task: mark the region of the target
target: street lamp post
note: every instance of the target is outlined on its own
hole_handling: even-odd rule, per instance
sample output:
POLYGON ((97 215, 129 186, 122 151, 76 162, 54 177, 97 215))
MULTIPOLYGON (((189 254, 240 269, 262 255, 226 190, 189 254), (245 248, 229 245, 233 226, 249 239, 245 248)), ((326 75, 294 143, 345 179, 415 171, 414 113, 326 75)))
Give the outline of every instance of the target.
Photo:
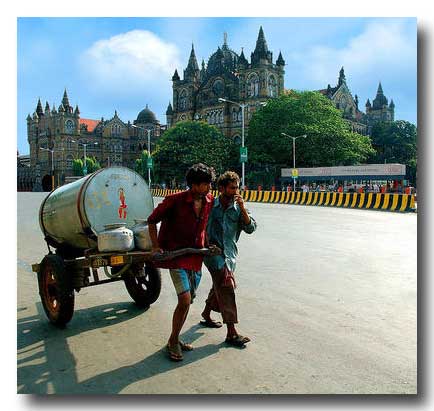
MULTIPOLYGON (((241 107, 242 115, 242 142, 241 147, 244 148, 245 146, 245 139, 244 135, 245 123, 244 111, 247 106, 247 104, 240 103, 236 102, 223 98, 219 98, 218 101, 223 102, 225 102, 237 105, 241 107)), ((242 170, 241 189, 244 190, 245 188, 245 161, 242 161, 242 170)), ((265 102, 260 102, 261 105, 264 106, 268 103, 265 102)))
MULTIPOLYGON (((98 145, 98 142, 88 143, 84 143, 78 142, 78 144, 83 146, 84 148, 84 159, 83 170, 83 174, 86 175, 87 173, 86 155, 86 149, 87 145, 92 145, 90 144, 97 145, 98 145)), ((76 142, 75 140, 71 140, 71 142, 76 142)))
POLYGON ((49 151, 51 154, 51 174, 52 190, 54 190, 54 149, 55 148, 51 149, 40 147, 40 150, 49 151))
MULTIPOLYGON (((142 127, 134 125, 131 126, 138 129, 141 129, 147 132, 147 142, 148 158, 151 157, 150 135, 152 130, 150 129, 146 129, 142 127)), ((148 183, 150 189, 151 187, 151 170, 149 166, 149 165, 147 166, 148 170, 148 183)))
MULTIPOLYGON (((293 169, 295 169, 295 142, 297 138, 305 138, 308 136, 306 135, 302 135, 294 137, 282 132, 281 134, 285 136, 293 139, 293 169)), ((295 181, 296 181, 295 177, 293 177, 294 183, 294 192, 295 190, 295 181)))

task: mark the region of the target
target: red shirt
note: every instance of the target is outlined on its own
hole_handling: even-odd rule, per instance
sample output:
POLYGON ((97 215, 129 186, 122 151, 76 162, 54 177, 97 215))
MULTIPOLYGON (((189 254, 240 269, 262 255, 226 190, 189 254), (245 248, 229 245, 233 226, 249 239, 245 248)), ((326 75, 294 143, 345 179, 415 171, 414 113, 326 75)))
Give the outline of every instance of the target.
MULTIPOLYGON (((202 208, 199 217, 197 217, 194 208, 194 200, 190 189, 189 190, 167 196, 154 210, 148 218, 148 223, 155 224, 161 222, 158 238, 160 248, 166 251, 170 251, 185 248, 203 248, 205 244, 205 233, 209 215, 212 209, 214 197, 209 192, 202 201, 202 208)), ((181 268, 198 271, 200 270, 203 260, 203 256, 197 255, 186 255, 164 262, 159 262, 158 266, 164 268, 181 268)))

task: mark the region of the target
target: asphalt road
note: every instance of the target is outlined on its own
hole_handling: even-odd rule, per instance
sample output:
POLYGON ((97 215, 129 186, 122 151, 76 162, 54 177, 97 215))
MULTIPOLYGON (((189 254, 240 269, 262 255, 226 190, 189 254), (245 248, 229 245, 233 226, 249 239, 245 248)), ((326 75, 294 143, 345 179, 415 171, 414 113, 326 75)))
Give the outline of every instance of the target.
POLYGON ((167 270, 162 270, 163 282, 160 298, 146 312, 136 307, 121 282, 86 288, 77 293, 74 317, 64 330, 57 329, 48 323, 39 299, 36 276, 31 270, 31 264, 39 262, 48 251, 38 225, 37 212, 44 193, 18 193, 17 305, 18 377, 17 392, 24 393, 101 394, 105 393, 140 394, 178 393, 193 394, 253 394, 411 394, 417 392, 417 215, 376 211, 268 204, 247 203, 258 223, 258 230, 251 235, 242 234, 239 243, 239 262, 236 274, 240 332, 253 339, 244 350, 228 347, 224 344, 225 330, 203 329, 198 323, 211 282, 206 268, 198 293, 184 328, 183 339, 194 342, 195 350, 186 354, 183 363, 171 363, 162 352, 170 331, 171 317, 177 299, 167 270))

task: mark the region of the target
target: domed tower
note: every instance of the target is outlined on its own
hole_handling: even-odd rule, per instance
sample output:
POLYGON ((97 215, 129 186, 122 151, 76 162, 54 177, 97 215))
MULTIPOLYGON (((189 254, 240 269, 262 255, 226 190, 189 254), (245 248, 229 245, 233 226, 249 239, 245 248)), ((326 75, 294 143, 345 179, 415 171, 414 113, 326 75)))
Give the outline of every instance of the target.
POLYGON ((142 141, 147 139, 148 130, 150 130, 151 150, 153 150, 156 139, 160 136, 161 132, 161 126, 154 113, 149 109, 147 104, 146 107, 138 114, 137 118, 133 123, 135 127, 134 137, 138 139, 138 141, 142 141))

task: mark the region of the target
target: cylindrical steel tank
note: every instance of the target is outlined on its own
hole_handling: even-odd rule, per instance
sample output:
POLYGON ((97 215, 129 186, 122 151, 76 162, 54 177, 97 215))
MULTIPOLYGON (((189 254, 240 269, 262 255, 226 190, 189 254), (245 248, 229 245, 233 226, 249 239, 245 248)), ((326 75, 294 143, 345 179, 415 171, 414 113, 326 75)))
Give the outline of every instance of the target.
POLYGON ((137 219, 147 219, 153 210, 153 198, 146 182, 139 174, 130 169, 123 167, 109 167, 97 171, 72 183, 60 187, 50 193, 42 202, 39 213, 39 221, 41 229, 48 243, 55 247, 64 246, 79 249, 93 248, 97 246, 97 234, 104 231, 104 225, 110 224, 123 223, 127 228, 131 228, 137 219))

